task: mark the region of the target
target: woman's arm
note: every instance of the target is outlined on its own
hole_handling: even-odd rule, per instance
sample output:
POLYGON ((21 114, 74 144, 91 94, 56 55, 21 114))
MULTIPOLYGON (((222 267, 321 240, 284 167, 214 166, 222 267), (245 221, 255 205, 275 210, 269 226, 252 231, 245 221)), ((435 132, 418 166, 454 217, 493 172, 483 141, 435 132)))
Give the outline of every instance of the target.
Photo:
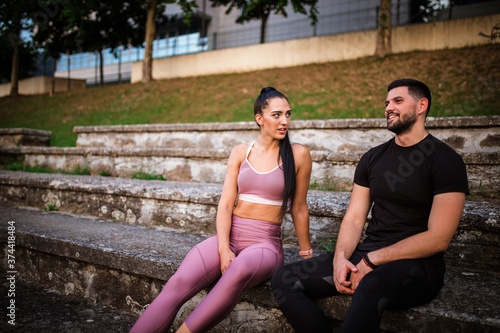
POLYGON ((222 192, 218 206, 216 221, 216 226, 222 275, 225 272, 230 263, 235 257, 234 253, 230 250, 229 241, 232 213, 237 195, 237 179, 240 166, 245 156, 247 146, 243 144, 235 147, 232 151, 228 160, 226 174, 222 192))
MULTIPOLYGON (((296 186, 293 204, 291 208, 291 213, 300 249, 304 251, 311 249, 309 230, 309 213, 307 203, 307 195, 312 167, 312 159, 309 151, 305 146, 297 144, 292 145, 296 170, 296 186)), ((305 258, 313 257, 312 255, 302 256, 305 258)))

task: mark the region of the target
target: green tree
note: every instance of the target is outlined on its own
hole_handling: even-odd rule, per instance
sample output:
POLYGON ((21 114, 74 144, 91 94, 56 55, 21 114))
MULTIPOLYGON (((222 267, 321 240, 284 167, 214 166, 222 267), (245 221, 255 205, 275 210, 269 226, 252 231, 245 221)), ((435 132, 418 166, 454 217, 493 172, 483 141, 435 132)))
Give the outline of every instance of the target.
MULTIPOLYGON (((20 43, 15 43, 18 50, 19 59, 18 76, 19 80, 32 76, 36 69, 36 59, 38 55, 38 51, 34 48, 33 44, 28 41, 20 43)), ((0 32, 0 82, 10 82, 12 75, 12 63, 14 52, 14 47, 8 35, 4 36, 0 32)), ((18 39, 14 39, 15 42, 18 39)))
POLYGON ((138 0, 127 1, 115 0, 109 0, 105 1, 97 0, 88 0, 84 1, 73 1, 68 3, 67 9, 70 27, 77 27, 76 38, 79 44, 80 51, 87 52, 94 52, 98 54, 100 59, 100 85, 103 86, 103 69, 104 63, 103 50, 108 47, 117 56, 119 47, 123 46, 126 48, 130 46, 137 47, 142 45, 144 33, 146 16, 143 2, 138 0))
POLYGON ((2 57, 2 73, 10 68, 10 84, 11 82, 10 96, 17 96, 19 93, 19 80, 23 72, 28 73, 33 66, 34 60, 36 56, 36 52, 29 41, 24 40, 21 36, 22 30, 29 30, 32 25, 29 19, 35 7, 33 1, 27 0, 5 0, 0 3, 0 35, 2 51, 0 53, 2 57), (21 63, 25 65, 21 71, 21 63))
MULTIPOLYGON (((70 17, 71 12, 62 1, 50 0, 39 0, 39 10, 33 14, 33 26, 34 24, 33 42, 38 49, 43 50, 43 55, 45 59, 51 57, 55 60, 54 65, 60 57, 61 53, 73 53, 79 49, 79 44, 77 40, 78 27, 70 17)), ((54 86, 52 83, 51 93, 53 93, 54 86)))
POLYGON ((144 81, 152 80, 152 46, 155 36, 156 24, 160 24, 167 19, 164 13, 167 4, 178 3, 185 13, 185 17, 189 19, 196 4, 194 0, 152 0, 148 1, 136 0, 121 1, 117 0, 102 1, 98 0, 70 1, 56 0, 38 0, 47 13, 36 24, 36 31, 34 38, 38 46, 44 49, 49 56, 59 59, 61 53, 86 52, 94 52, 98 54, 100 59, 100 85, 103 85, 103 49, 108 48, 117 56, 119 47, 141 47, 145 45, 146 50, 143 65, 144 81))
MULTIPOLYGON (((241 15, 236 19, 236 23, 243 24, 246 22, 254 20, 260 20, 261 24, 260 43, 265 43, 265 38, 268 18, 271 13, 283 15, 283 16, 287 17, 287 13, 285 8, 289 2, 288 0, 210 0, 213 7, 224 6, 229 6, 225 14, 229 14, 234 8, 241 9, 241 15)), ((316 6, 318 0, 291 0, 294 12, 306 15, 308 14, 312 25, 317 24, 317 16, 318 12, 316 6), (309 13, 307 12, 306 7, 309 7, 309 13)))
POLYGON ((74 1, 48 0, 39 1, 49 14, 45 20, 39 20, 36 24, 34 39, 37 43, 41 47, 51 56, 58 60, 61 53, 86 52, 94 52, 98 54, 100 59, 100 85, 103 85, 103 50, 109 48, 117 56, 119 47, 142 46, 144 34, 146 13, 144 1, 132 0, 127 1, 111 0, 104 1, 96 0, 74 1))

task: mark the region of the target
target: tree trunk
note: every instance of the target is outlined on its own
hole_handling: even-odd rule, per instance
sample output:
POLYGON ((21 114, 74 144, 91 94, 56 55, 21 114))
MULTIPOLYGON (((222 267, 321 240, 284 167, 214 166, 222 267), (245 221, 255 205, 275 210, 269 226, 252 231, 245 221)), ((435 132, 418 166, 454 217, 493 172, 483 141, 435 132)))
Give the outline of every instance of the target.
POLYGON ((381 0, 380 3, 379 18, 376 45, 375 56, 382 57, 392 52, 391 43, 391 0, 381 0))
POLYGON ((70 76, 71 70, 71 64, 70 55, 69 51, 66 52, 67 58, 67 91, 70 91, 71 87, 71 74, 70 76))
POLYGON ((103 67, 104 65, 102 49, 98 51, 99 55, 100 63, 99 67, 100 75, 100 80, 99 84, 102 88, 104 86, 104 82, 103 67))
POLYGON ((118 81, 120 85, 122 82, 121 68, 122 56, 122 47, 121 45, 119 49, 118 68, 118 81))
POLYGON ((55 92, 55 79, 52 75, 51 81, 50 79, 51 84, 49 94, 50 97, 54 96, 55 92))
POLYGON ((206 0, 203 0, 202 7, 202 13, 201 30, 201 36, 202 38, 206 37, 206 21, 205 17, 206 13, 206 0))
POLYGON ((261 30, 260 43, 262 44, 266 42, 266 40, 265 35, 266 37, 267 22, 269 14, 268 14, 261 17, 261 30))
POLYGON ((146 83, 152 81, 152 60, 153 44, 155 33, 155 14, 156 0, 149 0, 148 4, 148 8, 146 26, 145 40, 146 44, 145 49, 145 53, 143 61, 143 82, 146 83))
POLYGON ((57 61, 58 60, 54 59, 53 64, 52 74, 51 83, 51 87, 50 89, 49 96, 53 96, 55 93, 55 87, 56 81, 55 83, 55 78, 54 74, 57 68, 57 61))
POLYGON ((19 54, 18 50, 14 50, 12 60, 11 83, 10 92, 10 96, 18 96, 19 94, 19 54))

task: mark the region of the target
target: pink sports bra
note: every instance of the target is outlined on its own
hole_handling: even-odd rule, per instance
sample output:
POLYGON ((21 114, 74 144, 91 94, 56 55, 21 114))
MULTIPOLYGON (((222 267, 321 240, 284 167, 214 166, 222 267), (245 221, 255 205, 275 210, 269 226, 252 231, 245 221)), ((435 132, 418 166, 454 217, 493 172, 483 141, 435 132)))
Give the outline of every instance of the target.
POLYGON ((238 189, 238 200, 256 203, 281 206, 283 201, 285 184, 283 170, 278 166, 270 171, 262 173, 255 170, 249 162, 248 159, 249 154, 255 142, 253 140, 248 149, 245 159, 241 165, 237 181, 238 189))

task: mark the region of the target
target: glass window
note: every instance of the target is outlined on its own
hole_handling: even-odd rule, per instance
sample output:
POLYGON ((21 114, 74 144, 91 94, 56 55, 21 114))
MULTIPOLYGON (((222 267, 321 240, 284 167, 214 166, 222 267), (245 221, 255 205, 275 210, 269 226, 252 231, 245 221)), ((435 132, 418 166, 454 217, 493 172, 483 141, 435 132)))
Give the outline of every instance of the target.
MULTIPOLYGON (((207 37, 200 39, 200 33, 194 33, 166 38, 168 35, 162 34, 163 38, 153 41, 153 57, 158 58, 198 52, 208 49, 207 37)), ((70 63, 70 69, 85 68, 92 68, 99 64, 100 58, 95 52, 89 53, 81 53, 69 55, 70 63)), ((121 63, 125 63, 143 60, 145 51, 143 47, 122 47, 121 63)), ((102 51, 104 65, 118 64, 121 60, 113 55, 110 48, 108 48, 102 51)), ((67 64, 68 56, 65 54, 61 54, 60 58, 57 62, 57 71, 67 71, 67 64)), ((117 53, 119 56, 119 49, 117 53)))

